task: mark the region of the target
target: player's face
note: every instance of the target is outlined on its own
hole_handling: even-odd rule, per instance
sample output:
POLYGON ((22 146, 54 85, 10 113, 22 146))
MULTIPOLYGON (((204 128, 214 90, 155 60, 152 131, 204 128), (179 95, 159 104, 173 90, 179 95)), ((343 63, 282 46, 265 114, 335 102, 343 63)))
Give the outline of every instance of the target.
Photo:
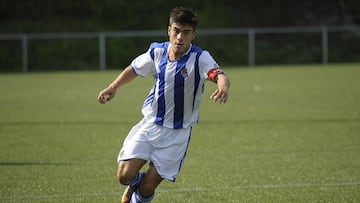
POLYGON ((188 49, 190 45, 192 40, 195 39, 196 33, 192 26, 188 25, 183 25, 176 23, 172 23, 172 24, 168 26, 168 32, 169 38, 171 45, 171 49, 176 52, 174 53, 180 54, 184 54, 188 49))

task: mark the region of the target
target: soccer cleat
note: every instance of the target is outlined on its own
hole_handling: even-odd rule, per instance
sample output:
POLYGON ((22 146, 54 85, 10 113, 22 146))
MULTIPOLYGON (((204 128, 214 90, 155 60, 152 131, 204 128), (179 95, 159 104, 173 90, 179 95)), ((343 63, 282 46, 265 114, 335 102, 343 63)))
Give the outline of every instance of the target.
POLYGON ((121 203, 129 203, 131 199, 132 194, 137 190, 137 188, 133 186, 129 185, 128 185, 123 194, 122 197, 121 203))
POLYGON ((133 194, 138 188, 141 182, 145 175, 144 173, 138 173, 135 179, 132 181, 130 183, 126 188, 122 196, 122 198, 121 203, 130 203, 131 198, 133 194))

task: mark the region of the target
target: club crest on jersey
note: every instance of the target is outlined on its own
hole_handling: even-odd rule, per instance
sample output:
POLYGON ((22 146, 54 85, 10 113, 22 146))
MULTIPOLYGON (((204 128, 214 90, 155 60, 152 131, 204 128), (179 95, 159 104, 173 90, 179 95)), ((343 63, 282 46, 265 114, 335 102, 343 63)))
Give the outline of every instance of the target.
POLYGON ((181 73, 184 78, 188 77, 187 69, 184 67, 181 71, 181 73))

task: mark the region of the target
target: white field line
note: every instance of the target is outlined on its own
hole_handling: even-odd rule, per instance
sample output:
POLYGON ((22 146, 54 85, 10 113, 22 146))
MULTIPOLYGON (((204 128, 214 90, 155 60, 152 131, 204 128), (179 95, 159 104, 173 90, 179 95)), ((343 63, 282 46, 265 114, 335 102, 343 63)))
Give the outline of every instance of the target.
MULTIPOLYGON (((190 188, 168 189, 160 189, 156 191, 159 193, 167 193, 171 192, 175 193, 192 192, 213 191, 226 190, 238 191, 243 190, 259 190, 263 189, 296 188, 305 188, 338 187, 355 187, 360 186, 360 182, 344 182, 340 183, 325 183, 305 184, 307 183, 301 184, 281 184, 259 185, 252 185, 236 186, 232 187, 228 186, 220 187, 212 187, 204 188, 200 187, 190 188)), ((117 192, 99 193, 90 193, 65 194, 41 195, 22 195, 4 196, 0 196, 0 200, 23 200, 28 199, 26 200, 47 199, 66 199, 70 198, 74 199, 79 198, 94 197, 117 196, 121 195, 121 191, 117 192)))

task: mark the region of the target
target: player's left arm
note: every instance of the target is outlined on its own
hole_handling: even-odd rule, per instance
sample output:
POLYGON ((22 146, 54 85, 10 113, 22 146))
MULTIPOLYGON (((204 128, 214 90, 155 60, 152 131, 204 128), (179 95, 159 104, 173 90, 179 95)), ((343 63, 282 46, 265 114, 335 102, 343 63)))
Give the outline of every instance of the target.
POLYGON ((225 74, 223 70, 222 70, 218 67, 211 69, 208 73, 208 78, 212 81, 217 84, 217 89, 212 93, 210 97, 214 102, 218 102, 222 104, 224 104, 227 102, 229 95, 230 81, 226 74, 225 74))

